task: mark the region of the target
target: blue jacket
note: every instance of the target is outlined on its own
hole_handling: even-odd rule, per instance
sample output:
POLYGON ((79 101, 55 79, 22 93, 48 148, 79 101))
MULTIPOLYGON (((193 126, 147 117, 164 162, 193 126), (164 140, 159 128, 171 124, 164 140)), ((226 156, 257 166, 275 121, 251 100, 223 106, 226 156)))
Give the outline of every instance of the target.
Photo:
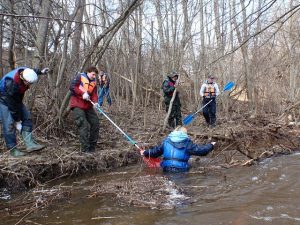
MULTIPOLYGON (((23 103, 22 103, 25 92, 27 91, 29 87, 24 84, 20 77, 20 73, 25 69, 28 67, 20 67, 15 69, 4 75, 4 76, 0 81, 0 103, 5 105, 9 107, 8 108, 12 116, 15 121, 20 121, 21 117, 21 114, 22 110, 21 110, 23 103)), ((37 69, 33 69, 39 76, 41 73, 41 71, 37 69)))
POLYGON ((188 136, 188 135, 180 131, 174 131, 169 134, 167 138, 163 140, 161 144, 151 149, 144 151, 144 156, 156 158, 163 155, 163 161, 160 163, 164 171, 188 171, 189 167, 188 161, 191 155, 204 156, 208 154, 213 148, 213 144, 198 145, 193 143, 188 136))

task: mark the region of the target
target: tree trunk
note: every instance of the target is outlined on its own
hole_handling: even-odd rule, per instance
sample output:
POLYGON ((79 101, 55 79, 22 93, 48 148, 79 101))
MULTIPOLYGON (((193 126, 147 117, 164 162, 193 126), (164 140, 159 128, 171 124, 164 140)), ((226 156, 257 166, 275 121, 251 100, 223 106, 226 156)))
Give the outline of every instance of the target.
MULTIPOLYGON (((49 22, 48 19, 39 19, 38 31, 35 43, 36 45, 35 47, 36 49, 34 53, 33 63, 33 67, 41 69, 42 65, 45 63, 46 55, 46 44, 48 29, 49 25, 48 27, 49 22)), ((44 0, 43 2, 42 0, 41 11, 41 16, 45 17, 49 17, 50 7, 51 9, 51 1, 49 0, 44 0)), ((34 107, 35 97, 37 87, 35 86, 34 86, 29 94, 28 101, 28 105, 31 110, 34 107)))
MULTIPOLYGON (((245 79, 247 92, 248 106, 248 110, 253 113, 254 106, 253 103, 253 84, 251 74, 249 58, 248 52, 248 48, 247 44, 243 44, 248 38, 249 33, 248 35, 247 19, 244 2, 244 0, 240 0, 242 10, 243 20, 243 33, 241 33, 240 29, 239 29, 237 21, 236 16, 233 19, 237 35, 238 41, 241 47, 241 50, 243 58, 244 75, 245 79)), ((232 5, 234 14, 232 15, 236 15, 236 7, 235 0, 233 0, 233 1, 232 5)))
POLYGON ((83 20, 83 16, 85 8, 86 1, 84 0, 77 0, 77 2, 76 6, 77 10, 75 18, 75 21, 79 23, 75 23, 74 32, 72 39, 72 42, 71 61, 74 62, 75 67, 78 67, 75 69, 79 70, 78 65, 80 65, 81 58, 80 49, 81 33, 82 35, 83 24, 81 23, 83 20))
POLYGON ((167 59, 167 50, 166 43, 164 35, 163 22, 161 10, 161 1, 159 0, 155 0, 154 5, 155 3, 156 15, 156 16, 158 24, 158 29, 159 43, 160 47, 159 56, 161 59, 161 70, 162 80, 168 71, 167 64, 168 66, 167 59))
MULTIPOLYGON (((3 15, 0 15, 0 46, 2 46, 3 46, 3 15)), ((3 68, 4 68, 3 61, 3 57, 2 50, 3 48, 1 47, 0 54, 0 79, 2 78, 4 74, 2 73, 4 73, 3 68)))
POLYGON ((137 55, 136 60, 136 66, 135 71, 136 72, 132 73, 132 79, 131 77, 132 83, 132 103, 131 116, 131 120, 134 119, 135 108, 137 103, 137 86, 138 78, 141 73, 141 60, 142 36, 142 25, 143 27, 142 18, 142 10, 140 6, 138 12, 136 12, 136 21, 135 26, 136 40, 136 44, 135 51, 137 55))
MULTIPOLYGON (((8 63, 9 61, 10 70, 12 70, 16 68, 16 64, 15 47, 15 40, 16 30, 14 17, 9 17, 9 22, 10 36, 8 48, 8 63)), ((11 1, 10 2, 10 10, 12 14, 14 11, 14 7, 15 1, 13 0, 11 1)))
MULTIPOLYGON (((191 77, 193 84, 194 84, 190 90, 190 94, 189 95, 190 97, 189 102, 192 102, 197 103, 198 101, 198 96, 197 98, 199 85, 198 82, 198 72, 200 67, 198 62, 196 60, 195 50, 193 38, 191 30, 191 26, 193 25, 193 21, 189 18, 188 5, 188 0, 183 0, 185 1, 182 1, 183 14, 184 18, 183 21, 184 21, 182 38, 180 55, 185 56, 186 54, 186 60, 187 58, 190 63, 191 61, 192 71, 187 71, 187 72, 191 77), (185 51, 186 45, 189 47, 187 47, 188 51, 185 51)), ((179 64, 183 64, 185 58, 181 57, 181 61, 183 61, 179 64)))

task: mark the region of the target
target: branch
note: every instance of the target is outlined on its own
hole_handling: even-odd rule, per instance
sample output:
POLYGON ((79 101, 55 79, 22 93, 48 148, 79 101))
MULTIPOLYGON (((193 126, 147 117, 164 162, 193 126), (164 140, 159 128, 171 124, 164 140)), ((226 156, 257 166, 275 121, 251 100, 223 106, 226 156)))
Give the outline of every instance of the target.
POLYGON ((74 23, 81 24, 89 25, 99 27, 104 27, 104 26, 92 23, 85 22, 81 22, 74 20, 65 19, 59 18, 48 17, 44 16, 30 15, 10 14, 12 13, 0 13, 0 15, 13 17, 16 18, 32 18, 45 19, 57 21, 61 21, 70 22, 74 23))
MULTIPOLYGON (((230 55, 235 52, 250 41, 250 40, 263 32, 268 29, 289 13, 290 13, 295 10, 297 10, 296 11, 292 13, 292 15, 287 18, 289 18, 296 13, 299 9, 296 8, 300 7, 300 4, 298 4, 282 15, 277 19, 259 31, 251 35, 237 47, 233 49, 233 50, 214 60, 207 65, 211 65, 215 63, 221 59, 229 55, 230 55)), ((281 22, 281 27, 283 23, 287 21, 287 19, 283 22, 281 22)))
POLYGON ((142 1, 143 0, 134 0, 128 7, 119 17, 119 18, 115 20, 113 24, 105 30, 98 36, 97 37, 94 42, 90 48, 90 49, 82 64, 82 67, 83 69, 90 59, 92 54, 94 53, 98 46, 98 45, 103 38, 109 33, 117 28, 119 29, 121 27, 120 24, 123 24, 125 21, 129 16, 138 6, 142 1))

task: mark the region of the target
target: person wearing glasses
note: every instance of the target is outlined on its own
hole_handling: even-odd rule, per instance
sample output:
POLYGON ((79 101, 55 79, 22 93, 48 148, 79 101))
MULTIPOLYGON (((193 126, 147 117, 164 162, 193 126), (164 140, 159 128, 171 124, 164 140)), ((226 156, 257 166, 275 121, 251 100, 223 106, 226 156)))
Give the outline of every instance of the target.
POLYGON ((1 118, 4 137, 7 149, 10 151, 11 156, 18 157, 34 151, 43 149, 46 146, 36 143, 32 136, 33 122, 32 124, 31 114, 23 103, 23 98, 25 93, 30 87, 30 86, 38 81, 38 75, 47 74, 50 68, 45 68, 41 70, 36 69, 32 69, 25 67, 20 67, 15 69, 4 75, 0 82, 0 116, 1 118), (17 144, 16 131, 18 130, 21 134, 22 138, 26 148, 21 151, 18 149, 17 144))
POLYGON ((71 96, 70 103, 70 107, 73 112, 74 117, 76 125, 79 130, 79 136, 81 148, 81 151, 87 153, 91 153, 95 151, 96 146, 99 134, 99 129, 100 127, 99 120, 96 113, 93 108, 93 104, 91 102, 95 103, 94 108, 99 107, 98 101, 97 90, 96 78, 98 74, 98 70, 95 66, 91 66, 85 72, 77 74, 71 82, 70 86, 71 96))

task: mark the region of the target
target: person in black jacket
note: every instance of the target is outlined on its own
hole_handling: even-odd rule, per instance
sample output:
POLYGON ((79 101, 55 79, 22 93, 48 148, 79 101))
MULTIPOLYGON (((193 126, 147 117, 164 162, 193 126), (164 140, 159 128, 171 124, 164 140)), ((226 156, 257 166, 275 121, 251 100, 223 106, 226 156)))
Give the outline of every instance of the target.
MULTIPOLYGON (((172 73, 168 75, 166 80, 164 80, 162 87, 164 95, 164 100, 166 108, 166 112, 168 112, 169 106, 175 89, 178 85, 176 81, 178 80, 178 75, 174 70, 172 73)), ((182 125, 181 103, 179 97, 179 93, 177 90, 176 94, 168 120, 168 124, 170 128, 174 128, 179 125, 182 125)))
POLYGON ((9 150, 11 155, 16 157, 25 155, 26 151, 28 153, 34 151, 39 150, 45 147, 45 146, 38 144, 33 140, 32 133, 32 128, 33 124, 31 118, 31 114, 23 103, 23 98, 25 93, 29 88, 31 84, 36 83, 38 79, 38 75, 42 74, 46 74, 49 70, 48 68, 44 68, 42 71, 35 69, 35 70, 25 67, 20 67, 8 73, 1 79, 0 84, 0 115, 2 123, 3 132, 6 145, 9 150), (26 146, 26 150, 20 151, 17 147, 16 129, 20 132, 23 140, 26 146))

